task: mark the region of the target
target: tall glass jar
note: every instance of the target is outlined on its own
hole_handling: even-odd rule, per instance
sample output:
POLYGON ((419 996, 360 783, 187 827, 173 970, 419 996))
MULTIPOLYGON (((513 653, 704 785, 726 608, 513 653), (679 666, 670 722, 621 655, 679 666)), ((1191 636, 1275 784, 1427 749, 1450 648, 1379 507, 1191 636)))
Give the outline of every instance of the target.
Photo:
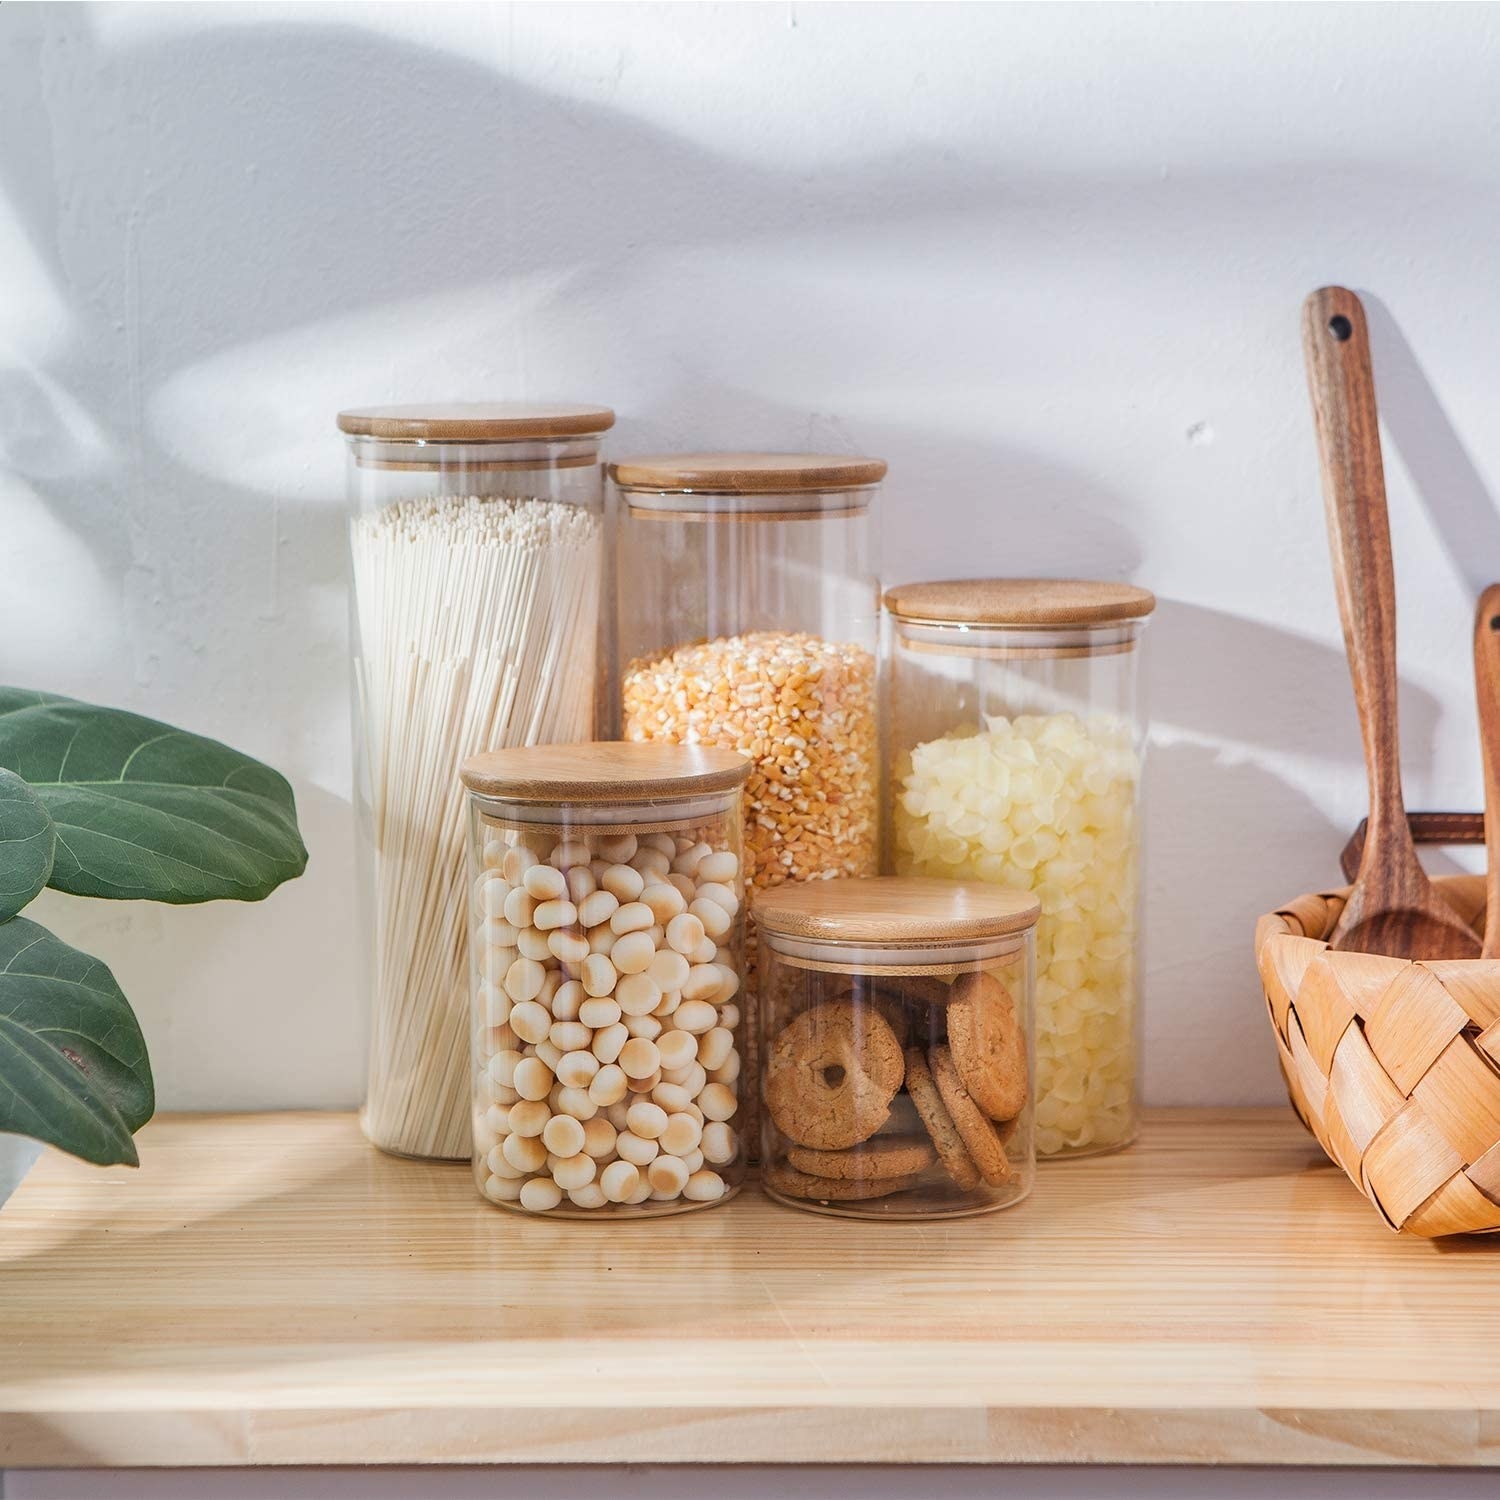
MULTIPOLYGON (((741 750, 753 760, 745 798, 746 881, 752 893, 789 881, 875 874, 879 858, 879 763, 877 697, 879 592, 875 569, 874 499, 887 467, 881 460, 820 455, 719 453, 635 458, 609 466, 618 494, 617 592, 623 736, 628 740, 713 745, 741 750)), ((752 926, 749 991, 754 1004, 755 942, 752 926)))
POLYGON ((846 1216, 896 1218, 952 1217, 1004 1207, 1024 1199, 1032 1185, 1034 1160, 1031 1100, 1033 932, 1039 909, 1036 896, 974 883, 885 877, 785 885, 756 898, 754 913, 761 934, 762 1182, 771 1197, 795 1206, 846 1216))
POLYGON ((473 1169, 481 1194, 502 1207, 566 1217, 641 1216, 674 1213, 728 1200, 744 1179, 743 968, 744 895, 740 798, 750 764, 736 752, 691 747, 598 743, 501 751, 470 757, 460 773, 468 792, 473 1169))
POLYGON ((355 804, 359 837, 360 977, 371 1008, 369 1076, 363 1122, 366 1135, 382 1149, 405 1155, 459 1159, 469 1156, 463 817, 457 769, 469 754, 494 747, 591 738, 603 662, 601 596, 607 583, 599 444, 614 415, 605 407, 485 405, 362 408, 339 414, 349 459, 355 804))
POLYGON ((1147 728, 1139 681, 1140 640, 1155 601, 1149 591, 1123 584, 1074 580, 1011 579, 922 583, 891 589, 885 597, 891 620, 891 865, 899 873, 989 882, 1038 894, 1036 1141, 1041 1157, 1086 1155, 1126 1146, 1137 1133, 1140 1039, 1141 768, 1147 728))

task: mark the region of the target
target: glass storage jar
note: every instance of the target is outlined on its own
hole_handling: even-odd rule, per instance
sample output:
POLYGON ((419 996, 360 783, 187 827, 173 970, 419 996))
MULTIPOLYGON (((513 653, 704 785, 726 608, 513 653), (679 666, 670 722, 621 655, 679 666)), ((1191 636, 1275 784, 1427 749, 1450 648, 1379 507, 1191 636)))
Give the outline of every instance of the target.
POLYGON ((741 796, 750 763, 737 752, 709 748, 597 743, 497 751, 470 757, 461 770, 469 804, 473 1168, 481 1194, 501 1206, 567 1217, 658 1215, 705 1207, 733 1196, 743 1180, 743 897, 741 796))
MULTIPOLYGON (((618 495, 617 589, 623 738, 714 745, 742 750, 754 761, 746 789, 746 881, 752 893, 789 880, 875 874, 878 868, 880 811, 877 694, 879 592, 874 563, 874 501, 887 467, 881 460, 804 454, 715 453, 636 458, 609 466, 618 495)), ((752 924, 748 989, 754 1005, 755 939, 752 924)))
POLYGON ((880 877, 783 886, 756 898, 753 908, 762 942, 761 1030, 763 1063, 762 1184, 779 1201, 841 1216, 895 1218, 965 1215, 1008 1206, 1028 1195, 1034 1168, 1031 1098, 1033 937, 1039 905, 1035 896, 976 883, 880 877))
POLYGON ((349 459, 355 806, 359 836, 360 976, 372 1016, 364 1130, 377 1146, 403 1155, 463 1159, 470 1151, 467 1099, 463 803, 456 772, 466 755, 493 747, 593 737, 597 689, 608 660, 599 637, 608 620, 599 603, 606 583, 600 439, 614 417, 606 407, 477 405, 369 407, 339 414, 349 459))
POLYGON ((1074 580, 1011 579, 925 583, 890 589, 885 598, 891 621, 891 864, 898 873, 987 882, 1035 891, 1042 905, 1037 934, 1036 1141, 1040 1157, 1092 1154, 1126 1146, 1137 1132, 1141 1010, 1141 842, 1139 802, 1146 724, 1139 683, 1140 640, 1155 600, 1147 590, 1123 584, 1074 580))

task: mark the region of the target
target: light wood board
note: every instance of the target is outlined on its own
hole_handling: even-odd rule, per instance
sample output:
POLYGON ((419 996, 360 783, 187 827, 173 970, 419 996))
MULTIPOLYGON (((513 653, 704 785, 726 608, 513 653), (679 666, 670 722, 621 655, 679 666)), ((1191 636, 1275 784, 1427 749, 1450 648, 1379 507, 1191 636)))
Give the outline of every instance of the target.
POLYGON ((1035 1461, 1352 1464, 1496 1464, 1500 1450, 1500 1241, 1405 1241, 1390 1234, 1287 1110, 1152 1113, 1139 1146, 1124 1155, 1043 1167, 1032 1201, 992 1217, 926 1225, 837 1222, 770 1205, 753 1189, 716 1211, 630 1225, 532 1221, 499 1212, 475 1198, 466 1167, 385 1158, 363 1143, 353 1116, 306 1113, 162 1118, 141 1135, 142 1169, 100 1171, 49 1153, 0 1215, 0 1466, 601 1462, 806 1462, 1035 1461))

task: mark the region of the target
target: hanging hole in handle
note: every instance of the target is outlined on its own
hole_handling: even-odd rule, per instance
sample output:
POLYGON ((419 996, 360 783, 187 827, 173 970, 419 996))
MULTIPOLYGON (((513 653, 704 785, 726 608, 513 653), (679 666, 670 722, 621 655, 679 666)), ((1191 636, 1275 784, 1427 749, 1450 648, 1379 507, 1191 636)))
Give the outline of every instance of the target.
POLYGON ((1500 631, 1500 615, 1492 615, 1489 621, 1489 628, 1493 631, 1500 631))
POLYGON ((1350 319, 1342 314, 1337 314, 1330 319, 1327 326, 1329 331, 1337 341, 1342 342, 1348 341, 1352 336, 1353 328, 1350 319))

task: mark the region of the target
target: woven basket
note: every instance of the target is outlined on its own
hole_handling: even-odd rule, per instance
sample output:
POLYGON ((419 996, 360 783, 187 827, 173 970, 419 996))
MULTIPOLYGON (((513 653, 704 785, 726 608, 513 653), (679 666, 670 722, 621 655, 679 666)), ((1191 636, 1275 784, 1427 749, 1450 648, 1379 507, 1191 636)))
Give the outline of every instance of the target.
MULTIPOLYGON (((1256 955, 1287 1088, 1298 1115, 1391 1227, 1424 1237, 1500 1230, 1500 960, 1422 962, 1331 950, 1323 939, 1335 926, 1350 888, 1302 897, 1256 924, 1256 955)), ((1485 906, 1483 878, 1451 875, 1434 882, 1447 901, 1477 929, 1485 906)))

